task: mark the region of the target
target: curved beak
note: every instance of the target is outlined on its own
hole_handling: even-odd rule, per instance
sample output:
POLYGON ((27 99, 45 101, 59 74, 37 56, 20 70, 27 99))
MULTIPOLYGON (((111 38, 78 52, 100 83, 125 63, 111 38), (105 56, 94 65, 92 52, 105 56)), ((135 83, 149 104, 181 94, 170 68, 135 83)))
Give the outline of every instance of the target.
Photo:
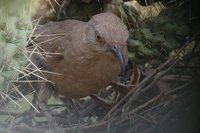
POLYGON ((126 68, 125 60, 124 56, 119 47, 115 45, 116 46, 111 47, 111 50, 118 60, 119 61, 120 69, 121 67, 120 75, 125 73, 125 66, 126 68))

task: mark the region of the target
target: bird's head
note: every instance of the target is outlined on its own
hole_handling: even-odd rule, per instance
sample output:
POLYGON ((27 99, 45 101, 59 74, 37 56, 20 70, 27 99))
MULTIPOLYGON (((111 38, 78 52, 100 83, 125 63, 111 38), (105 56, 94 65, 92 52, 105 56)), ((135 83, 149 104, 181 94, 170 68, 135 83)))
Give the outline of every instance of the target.
POLYGON ((84 40, 89 46, 91 50, 92 50, 95 52, 110 52, 114 54, 114 55, 118 60, 121 68, 121 72, 125 72, 125 68, 126 62, 122 51, 125 49, 126 49, 126 41, 128 37, 128 32, 127 28, 123 23, 120 18, 115 15, 111 13, 102 13, 100 14, 94 15, 89 21, 87 24, 86 29, 84 40))

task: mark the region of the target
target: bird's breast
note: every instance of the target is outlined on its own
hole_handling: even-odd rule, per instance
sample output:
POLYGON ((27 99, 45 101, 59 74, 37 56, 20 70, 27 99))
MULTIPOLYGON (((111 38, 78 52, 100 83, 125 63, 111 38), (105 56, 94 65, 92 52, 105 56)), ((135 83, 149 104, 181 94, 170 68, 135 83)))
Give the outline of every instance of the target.
POLYGON ((52 71, 57 72, 55 73, 59 73, 62 75, 52 75, 51 78, 52 81, 55 82, 57 90, 63 95, 74 98, 87 96, 95 93, 109 85, 110 82, 118 76, 120 69, 118 61, 112 53, 107 52, 103 54, 102 53, 96 54, 92 56, 89 58, 80 57, 64 59, 62 62, 54 64, 52 71))

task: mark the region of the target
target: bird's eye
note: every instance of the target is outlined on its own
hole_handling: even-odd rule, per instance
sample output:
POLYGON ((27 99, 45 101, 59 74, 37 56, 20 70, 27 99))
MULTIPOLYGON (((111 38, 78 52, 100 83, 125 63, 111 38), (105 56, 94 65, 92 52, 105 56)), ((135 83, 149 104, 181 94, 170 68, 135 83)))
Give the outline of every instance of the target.
POLYGON ((101 43, 102 42, 102 38, 99 33, 96 33, 96 41, 101 43))

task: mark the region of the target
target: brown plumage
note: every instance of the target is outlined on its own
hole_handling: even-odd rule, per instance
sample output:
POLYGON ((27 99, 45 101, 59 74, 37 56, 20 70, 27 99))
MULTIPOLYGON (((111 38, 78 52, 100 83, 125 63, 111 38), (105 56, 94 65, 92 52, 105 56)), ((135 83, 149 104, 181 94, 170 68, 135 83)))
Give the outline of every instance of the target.
POLYGON ((39 46, 40 50, 46 52, 44 64, 45 64, 49 71, 56 72, 62 75, 50 74, 45 77, 55 83, 55 89, 61 94, 68 97, 75 98, 82 97, 97 93, 102 89, 109 85, 109 83, 113 80, 119 75, 120 71, 124 71, 124 69, 128 59, 127 54, 126 40, 128 36, 127 28, 118 17, 111 13, 103 13, 95 15, 91 18, 89 22, 85 22, 74 20, 68 20, 56 22, 50 22, 40 27, 39 26, 36 28, 35 35, 39 35, 36 40, 36 41, 39 46))

